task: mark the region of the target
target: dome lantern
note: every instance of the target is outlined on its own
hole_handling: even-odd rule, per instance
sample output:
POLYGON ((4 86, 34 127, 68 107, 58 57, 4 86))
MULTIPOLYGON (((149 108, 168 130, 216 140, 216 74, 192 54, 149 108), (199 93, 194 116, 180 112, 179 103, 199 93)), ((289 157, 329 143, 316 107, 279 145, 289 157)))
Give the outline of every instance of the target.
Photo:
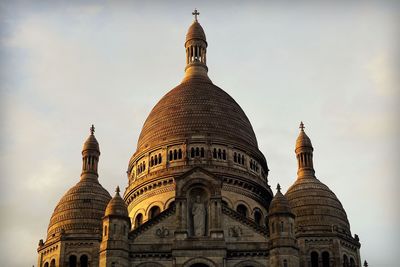
POLYGON ((100 153, 99 144, 97 140, 94 135, 95 129, 94 125, 92 124, 90 128, 90 134, 83 146, 82 153, 82 170, 81 179, 91 178, 93 179, 97 179, 98 175, 98 165, 100 153))
POLYGON ((310 139, 306 134, 304 130, 304 126, 303 122, 301 122, 299 128, 300 128, 300 132, 298 137, 296 141, 296 144, 295 151, 298 164, 298 178, 309 177, 315 177, 315 172, 313 166, 313 147, 310 139))
POLYGON ((206 37, 204 31, 197 18, 200 14, 196 8, 193 13, 194 17, 194 20, 192 24, 189 28, 186 37, 185 43, 186 57, 186 62, 184 82, 185 81, 192 78, 200 78, 204 79, 209 80, 207 73, 208 69, 206 63, 206 58, 207 46, 206 37))

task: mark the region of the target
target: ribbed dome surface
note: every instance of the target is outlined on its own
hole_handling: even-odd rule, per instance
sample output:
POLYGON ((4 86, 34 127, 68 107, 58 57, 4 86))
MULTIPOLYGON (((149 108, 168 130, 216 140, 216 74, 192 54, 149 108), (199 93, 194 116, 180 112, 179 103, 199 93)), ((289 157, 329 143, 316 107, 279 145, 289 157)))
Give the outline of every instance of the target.
POLYGON ((290 205, 286 197, 279 191, 275 194, 275 195, 270 204, 269 209, 269 214, 271 215, 273 214, 292 213, 290 205))
POLYGON ((200 79, 189 79, 176 87, 164 96, 156 105, 151 112, 144 124, 138 142, 138 150, 169 140, 182 139, 199 134, 217 137, 222 137, 248 146, 257 147, 257 140, 251 125, 247 117, 241 108, 234 99, 221 89, 208 81, 200 79))
POLYGON ((93 134, 91 134, 87 139, 84 144, 82 149, 83 151, 88 150, 94 150, 99 151, 99 144, 97 140, 93 134))
POLYGON ((346 213, 342 205, 334 193, 324 184, 314 177, 306 177, 299 179, 288 189, 286 196, 296 217, 295 222, 297 226, 305 230, 324 231, 331 231, 333 226, 337 226, 342 229, 346 229, 346 232, 350 233, 350 228, 346 213))
POLYGON ((62 228, 68 234, 91 233, 101 233, 102 221, 107 204, 111 198, 110 194, 95 180, 89 179, 83 179, 65 193, 57 205, 53 213, 49 223, 47 239, 49 239, 55 234, 61 233, 62 228))
POLYGON ((186 42, 192 39, 201 39, 205 41, 206 41, 206 38, 205 33, 201 25, 196 21, 194 21, 191 26, 190 26, 186 35, 186 42))
POLYGON ((296 141, 296 145, 295 149, 297 150, 298 148, 307 147, 312 149, 312 144, 310 139, 304 131, 302 131, 304 130, 300 131, 299 135, 296 141))
POLYGON ((126 204, 119 194, 119 190, 118 188, 117 192, 113 198, 111 199, 106 208, 105 215, 106 216, 114 215, 115 216, 120 216, 129 217, 127 208, 126 204))

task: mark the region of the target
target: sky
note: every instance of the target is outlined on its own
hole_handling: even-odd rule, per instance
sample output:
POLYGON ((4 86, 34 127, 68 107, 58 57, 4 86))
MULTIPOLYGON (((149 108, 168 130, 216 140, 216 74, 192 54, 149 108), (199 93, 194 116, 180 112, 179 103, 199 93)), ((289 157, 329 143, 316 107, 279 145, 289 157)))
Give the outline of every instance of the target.
POLYGON ((0 266, 36 266, 38 240, 46 238, 47 227, 53 210, 64 192, 80 180, 82 144, 89 134, 89 126, 94 123, 101 151, 99 181, 111 194, 117 185, 123 187, 127 185, 126 171, 129 158, 135 151, 141 128, 151 109, 164 94, 182 81, 185 64, 184 37, 193 19, 191 13, 195 7, 200 11, 199 21, 206 32, 208 44, 207 61, 211 80, 231 95, 242 107, 252 124, 261 150, 267 159, 270 170, 269 179, 272 189, 279 181, 284 192, 295 181, 297 168, 294 148, 299 122, 303 121, 314 146, 314 165, 317 177, 334 191, 347 212, 352 232, 360 236, 362 261, 367 260, 370 266, 398 266, 400 232, 399 223, 400 124, 399 1, 158 1, 0 1, 0 266))

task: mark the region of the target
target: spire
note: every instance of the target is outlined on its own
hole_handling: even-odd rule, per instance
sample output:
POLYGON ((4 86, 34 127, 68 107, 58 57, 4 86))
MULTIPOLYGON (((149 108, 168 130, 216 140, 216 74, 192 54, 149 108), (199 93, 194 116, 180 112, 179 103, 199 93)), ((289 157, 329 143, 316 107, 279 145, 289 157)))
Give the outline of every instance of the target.
POLYGON ((194 21, 191 26, 190 26, 186 35, 185 47, 186 53, 186 61, 185 76, 183 81, 193 78, 197 78, 209 80, 207 75, 208 69, 206 64, 206 60, 207 44, 206 37, 204 31, 202 27, 198 21, 198 15, 201 15, 196 8, 192 13, 194 16, 194 21))
POLYGON ((298 137, 296 141, 296 144, 295 151, 298 163, 298 178, 309 177, 314 177, 315 172, 313 166, 313 147, 310 139, 306 134, 304 130, 305 127, 303 122, 301 122, 299 128, 300 128, 300 132, 298 137))
POLYGON ((115 191, 117 195, 118 194, 119 196, 120 190, 119 186, 118 185, 115 191))
POLYGON ((277 192, 281 193, 279 192, 281 192, 281 187, 279 183, 277 185, 277 192))
POLYGON ((93 179, 97 179, 98 175, 97 171, 98 167, 98 163, 100 154, 99 145, 94 135, 95 129, 95 128, 93 124, 90 128, 90 134, 83 146, 82 153, 82 162, 83 160, 81 179, 91 178, 93 179))

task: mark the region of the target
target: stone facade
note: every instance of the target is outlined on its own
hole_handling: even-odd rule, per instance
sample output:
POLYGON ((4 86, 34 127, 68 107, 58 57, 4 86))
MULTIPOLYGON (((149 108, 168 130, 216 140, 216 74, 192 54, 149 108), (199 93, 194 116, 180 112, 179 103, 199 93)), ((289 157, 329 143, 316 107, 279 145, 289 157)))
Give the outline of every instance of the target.
POLYGON ((332 191, 314 176, 313 148, 302 123, 295 150, 298 163, 298 177, 285 195, 278 189, 274 197, 268 182, 268 165, 264 156, 258 148, 256 136, 248 119, 238 104, 224 91, 212 83, 207 74, 206 56, 208 43, 203 29, 197 20, 198 11, 194 11, 195 20, 189 29, 185 40, 186 60, 185 76, 182 83, 166 94, 152 110, 143 127, 138 142, 137 151, 132 155, 128 165, 128 183, 122 198, 119 194, 119 188, 113 199, 100 185, 97 172, 100 150, 92 126, 90 135, 83 148, 83 168, 80 182, 65 194, 55 209, 49 225, 47 241, 40 240, 38 266, 91 266, 114 267, 118 266, 163 267, 251 267, 269 266, 274 267, 306 267, 361 266, 359 252, 360 244, 357 236, 352 236, 346 214, 341 204, 332 191))

